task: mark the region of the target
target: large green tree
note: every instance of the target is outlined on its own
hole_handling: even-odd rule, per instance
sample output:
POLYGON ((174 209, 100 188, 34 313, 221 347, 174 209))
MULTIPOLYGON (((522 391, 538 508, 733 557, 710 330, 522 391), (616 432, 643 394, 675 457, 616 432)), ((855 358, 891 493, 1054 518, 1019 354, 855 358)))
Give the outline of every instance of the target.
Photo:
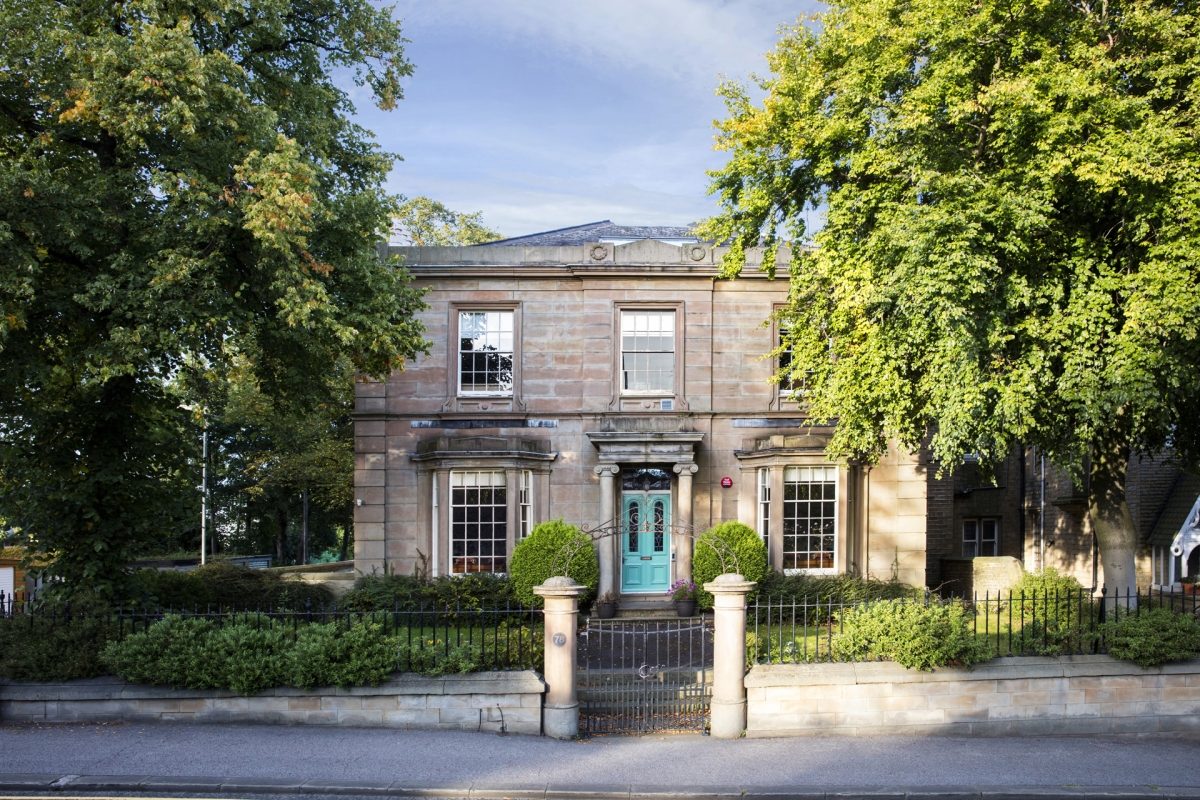
POLYGON ((1144 0, 841 0, 819 17, 786 30, 772 54, 761 105, 736 84, 723 87, 731 114, 720 126, 719 143, 732 157, 713 178, 723 209, 708 225, 709 234, 735 244, 725 267, 736 274, 747 246, 792 247, 789 304, 781 316, 793 349, 791 372, 806 377, 805 399, 815 417, 839 422, 832 446, 838 455, 875 460, 891 437, 913 449, 933 430, 932 447, 943 466, 957 463, 966 452, 996 461, 1018 443, 1033 444, 1060 463, 1090 470, 1090 511, 1109 587, 1133 586, 1136 535, 1124 492, 1130 453, 1170 448, 1186 466, 1200 459, 1200 154, 1197 147, 1200 61, 1200 4, 1144 0), (804 228, 808 210, 823 209, 826 224, 813 236, 804 228))
POLYGON ((134 0, 109 4, 90 0, 28 0, 0 4, 0 218, 0 513, 54 558, 51 569, 68 584, 118 592, 125 560, 194 510, 195 462, 196 418, 180 408, 189 370, 220 378, 234 358, 246 358, 264 394, 303 402, 307 386, 334 373, 343 357, 364 373, 381 378, 425 345, 413 313, 422 303, 399 264, 380 262, 376 249, 399 203, 380 188, 393 162, 353 120, 349 95, 334 79, 365 87, 381 108, 390 110, 401 96, 401 79, 411 72, 398 22, 369 0, 134 0))
POLYGON ((423 196, 404 200, 400 207, 395 220, 394 229, 404 244, 414 246, 468 246, 503 239, 502 234, 483 225, 482 212, 467 213, 454 211, 439 202, 423 196))

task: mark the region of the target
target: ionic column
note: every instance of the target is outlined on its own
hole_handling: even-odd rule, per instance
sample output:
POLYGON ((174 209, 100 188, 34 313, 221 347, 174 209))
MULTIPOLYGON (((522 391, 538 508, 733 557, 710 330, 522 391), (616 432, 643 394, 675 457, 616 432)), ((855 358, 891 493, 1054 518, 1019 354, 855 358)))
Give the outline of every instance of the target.
MULTIPOLYGON (((600 579, 599 590, 601 596, 610 591, 616 593, 616 550, 620 544, 620 537, 615 535, 601 538, 598 542, 599 552, 600 579)), ((602 464, 593 468, 600 481, 600 510, 599 519, 602 524, 615 520, 615 480, 620 468, 613 464, 602 464)))
POLYGON ((744 681, 746 670, 746 597, 756 584, 737 574, 724 574, 704 585, 704 589, 714 595, 714 673, 710 731, 712 737, 728 739, 739 738, 746 727, 746 702, 744 681))
POLYGON ((693 475, 699 470, 695 463, 675 464, 673 471, 679 476, 678 483, 676 518, 679 525, 686 533, 676 538, 675 544, 676 560, 675 580, 692 579, 692 559, 694 543, 691 533, 693 503, 692 501, 693 475))
POLYGON ((548 579, 541 585, 533 588, 534 593, 545 599, 544 620, 545 632, 544 678, 548 686, 543 711, 543 731, 546 736, 561 739, 574 739, 578 734, 578 703, 576 682, 577 660, 576 637, 578 610, 578 598, 588 590, 567 576, 556 576, 548 579))

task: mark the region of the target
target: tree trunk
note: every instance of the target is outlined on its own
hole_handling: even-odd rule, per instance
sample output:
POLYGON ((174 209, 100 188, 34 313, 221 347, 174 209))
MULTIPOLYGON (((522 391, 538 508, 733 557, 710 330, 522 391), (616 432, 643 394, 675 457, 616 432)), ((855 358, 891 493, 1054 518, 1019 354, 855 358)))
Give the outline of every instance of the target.
POLYGON ((351 533, 350 532, 350 527, 346 526, 343 530, 341 540, 341 544, 340 561, 346 561, 350 555, 348 551, 351 533))
POLYGON ((285 562, 288 518, 286 510, 281 508, 277 513, 277 522, 278 526, 276 540, 276 566, 285 566, 285 562))
POLYGON ((1127 501, 1125 487, 1130 454, 1130 447, 1122 425, 1124 412, 1119 415, 1113 428, 1093 444, 1089 494, 1089 515, 1099 548, 1109 606, 1113 606, 1128 593, 1131 597, 1129 604, 1136 604, 1136 562, 1137 534, 1127 501))

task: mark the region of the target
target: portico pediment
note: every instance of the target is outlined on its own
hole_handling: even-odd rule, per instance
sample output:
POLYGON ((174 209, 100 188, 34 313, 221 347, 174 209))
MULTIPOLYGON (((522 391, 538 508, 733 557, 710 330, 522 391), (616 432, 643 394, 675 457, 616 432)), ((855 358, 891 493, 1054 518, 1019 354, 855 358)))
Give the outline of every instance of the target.
POLYGON ((600 464, 630 464, 693 463, 695 459, 695 447, 705 436, 704 432, 624 431, 587 432, 586 435, 599 452, 600 464))

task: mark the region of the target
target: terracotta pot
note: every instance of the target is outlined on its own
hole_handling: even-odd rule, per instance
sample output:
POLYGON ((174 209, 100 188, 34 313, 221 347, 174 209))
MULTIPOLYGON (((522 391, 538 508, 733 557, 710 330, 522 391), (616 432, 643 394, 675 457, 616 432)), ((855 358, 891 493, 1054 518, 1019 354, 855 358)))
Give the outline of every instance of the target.
POLYGON ((611 619, 615 617, 617 608, 617 604, 612 602, 599 602, 597 605, 597 611, 599 619, 611 619))
POLYGON ((684 601, 676 601, 675 605, 678 617, 691 617, 696 615, 696 600, 686 600, 684 601))
POLYGON ((1181 583, 1182 589, 1184 594, 1193 595, 1197 594, 1197 586, 1200 584, 1190 583, 1181 583))

